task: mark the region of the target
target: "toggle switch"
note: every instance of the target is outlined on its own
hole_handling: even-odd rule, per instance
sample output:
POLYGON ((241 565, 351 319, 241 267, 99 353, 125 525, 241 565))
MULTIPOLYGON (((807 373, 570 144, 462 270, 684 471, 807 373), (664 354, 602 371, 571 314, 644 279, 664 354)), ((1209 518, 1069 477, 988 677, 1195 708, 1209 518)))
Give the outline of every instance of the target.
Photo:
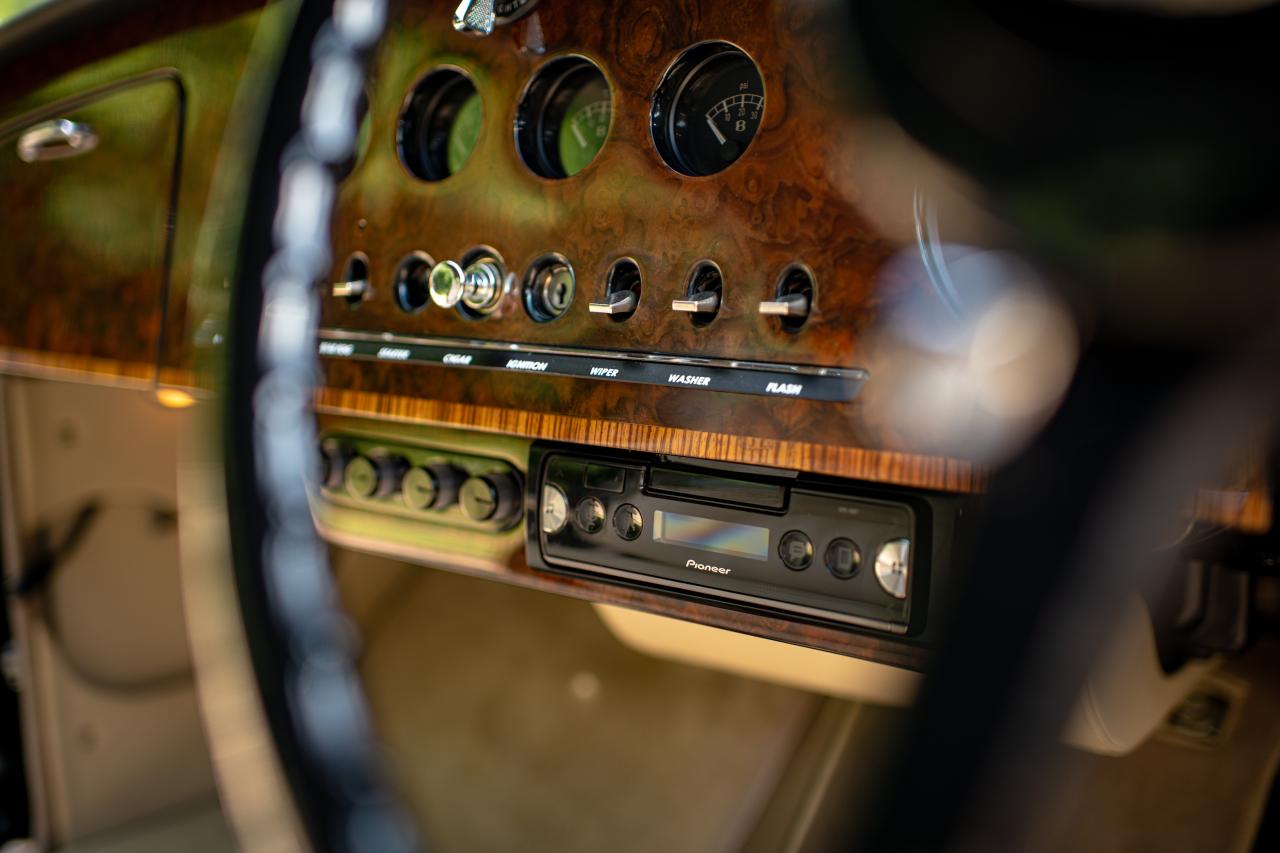
POLYGON ((809 298, 800 292, 778 296, 775 300, 761 302, 758 309, 760 314, 798 319, 807 317, 810 309, 809 298))
POLYGON ((691 294, 685 299, 673 300, 671 306, 674 311, 694 314, 713 315, 719 310, 720 302, 719 294, 712 292, 699 292, 691 294))
POLYGON ((589 304, 589 312, 614 316, 627 315, 634 312, 638 304, 638 300, 635 293, 629 290, 610 293, 605 302, 593 302, 589 304))

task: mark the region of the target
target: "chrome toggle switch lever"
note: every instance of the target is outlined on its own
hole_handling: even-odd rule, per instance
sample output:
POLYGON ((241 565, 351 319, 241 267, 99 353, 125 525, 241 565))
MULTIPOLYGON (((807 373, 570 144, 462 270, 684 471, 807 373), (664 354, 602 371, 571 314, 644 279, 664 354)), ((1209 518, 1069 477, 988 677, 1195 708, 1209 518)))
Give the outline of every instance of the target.
POLYGON ((359 279, 332 283, 332 297, 345 299, 352 302, 357 302, 364 298, 369 289, 368 279, 359 279))
POLYGON ((627 290, 609 293, 605 302, 591 302, 588 307, 590 313, 604 314, 616 316, 634 313, 638 303, 636 295, 633 291, 627 290))
POLYGON ((688 298, 673 300, 671 305, 672 311, 697 314, 714 314, 719 310, 720 295, 713 292, 699 292, 690 294, 688 298))
POLYGON ((452 23, 455 30, 469 35, 480 36, 487 36, 491 34, 496 23, 495 0, 462 0, 454 11, 452 23))
POLYGON ((758 312, 763 315, 779 316, 794 318, 803 318, 808 316, 810 309, 810 301, 804 294, 794 293, 779 296, 774 300, 759 303, 758 312))

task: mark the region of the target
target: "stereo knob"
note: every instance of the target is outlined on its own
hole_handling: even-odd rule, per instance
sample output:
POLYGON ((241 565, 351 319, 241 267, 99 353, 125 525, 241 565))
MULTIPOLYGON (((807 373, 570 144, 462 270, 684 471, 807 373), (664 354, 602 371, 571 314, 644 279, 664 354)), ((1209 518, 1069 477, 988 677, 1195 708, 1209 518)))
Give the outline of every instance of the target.
POLYGON ((344 472, 344 481, 347 491, 354 497, 366 499, 385 498, 400 488, 401 481, 408 466, 402 457, 374 451, 366 456, 357 456, 349 461, 344 472))
POLYGON ((511 520, 519 510, 520 502, 520 488, 518 480, 512 474, 497 473, 480 476, 473 476, 466 480, 461 487, 459 501, 463 513, 471 520, 477 522, 494 521, 504 523, 511 520))
POLYGON ((321 461, 321 482, 324 489, 335 490, 342 488, 344 480, 345 469, 351 457, 351 451, 342 442, 335 438, 327 438, 320 445, 321 461))
POLYGON ((898 599, 906 599, 909 576, 910 540, 903 538, 888 541, 881 545, 875 560, 875 573, 877 580, 884 591, 898 599))
POLYGON ((543 486, 540 529, 544 534, 553 535, 563 530, 568 521, 569 511, 567 498, 562 489, 554 484, 547 484, 543 486))
POLYGON ((407 506, 417 510, 441 510, 446 509, 457 501, 460 486, 465 476, 465 472, 455 466, 445 463, 435 463, 425 466, 412 468, 404 475, 401 492, 407 506))

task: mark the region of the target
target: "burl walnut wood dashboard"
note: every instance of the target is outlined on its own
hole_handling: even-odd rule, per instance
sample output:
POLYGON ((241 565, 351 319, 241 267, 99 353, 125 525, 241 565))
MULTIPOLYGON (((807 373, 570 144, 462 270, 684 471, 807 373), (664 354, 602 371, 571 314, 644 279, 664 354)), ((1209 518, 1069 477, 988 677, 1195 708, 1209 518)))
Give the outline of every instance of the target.
MULTIPOLYGON (((887 306, 922 284, 894 274, 890 258, 915 249, 885 237, 862 213, 841 42, 819 2, 704 3, 682 0, 498 3, 509 16, 484 38, 454 31, 455 0, 392 1, 386 36, 371 58, 360 150, 339 186, 332 226, 333 271, 318 287, 324 384, 315 397, 323 430, 413 446, 443 435, 453 452, 491 453, 517 469, 534 441, 780 469, 927 494, 981 492, 987 472, 970 461, 919 452, 889 425, 878 380, 891 356, 877 342, 887 306)), ((0 119, 5 154, 30 125, 150 84, 168 93, 137 108, 156 130, 132 147, 103 148, 114 160, 84 158, 79 182, 49 164, 38 180, 31 163, 3 161, 6 199, 43 215, 26 220, 22 249, 4 271, 14 281, 35 270, 44 285, 0 293, 0 363, 7 372, 73 372, 79 379, 193 385, 200 333, 191 294, 220 287, 197 262, 203 231, 225 226, 202 220, 237 81, 261 15, 252 2, 157 6, 9 69, 0 119), (97 234, 66 209, 94 203, 94 191, 116 197, 126 238, 111 239, 112 216, 88 217, 97 234), (152 166, 147 183, 119 181, 139 157, 152 166), (54 181, 87 193, 57 207, 54 181), (74 286, 76 269, 93 269, 91 287, 74 286)), ((464 568, 531 585, 907 666, 923 664, 919 644, 750 608, 731 608, 606 581, 538 572, 510 531, 490 541, 454 532, 451 548, 478 554, 464 568)), ((1229 488, 1202 492, 1196 515, 1251 531, 1268 527, 1272 510, 1263 480, 1251 473, 1229 488)), ((419 530, 386 549, 412 558, 419 530)), ((372 526, 339 538, 369 546, 372 526)))
MULTIPOLYGON (((372 293, 365 300, 325 299, 322 322, 326 328, 410 337, 464 339, 608 352, 645 353, 867 371, 873 384, 877 359, 864 334, 895 285, 876 276, 896 247, 876 233, 832 181, 832 170, 850 157, 840 131, 845 109, 833 41, 813 3, 705 4, 671 2, 606 4, 587 14, 573 4, 546 3, 485 39, 453 32, 450 3, 393 3, 392 22, 371 74, 369 148, 341 188, 334 228, 336 282, 351 252, 366 256, 372 293), (667 165, 653 145, 651 99, 668 68, 690 47, 713 39, 736 46, 754 61, 763 82, 763 114, 754 138, 734 164, 710 176, 688 176, 667 165), (568 177, 542 178, 522 158, 513 133, 524 88, 545 68, 570 55, 591 61, 607 81, 611 114, 604 143, 588 166, 568 177), (419 180, 401 161, 396 140, 403 108, 418 81, 439 68, 459 69, 474 83, 482 115, 478 137, 467 163, 442 181, 419 180), (496 250, 513 281, 493 312, 477 319, 430 304, 412 314, 399 307, 394 280, 401 261, 419 251, 435 262, 462 258, 480 246, 496 250), (568 260, 576 281, 576 295, 564 315, 549 322, 534 322, 520 293, 530 266, 551 252, 568 260), (813 293, 809 316, 795 331, 757 308, 772 299, 784 272, 801 265, 811 272, 813 293), (672 301, 686 298, 691 271, 708 260, 723 274, 719 312, 705 325, 671 308, 672 301), (642 281, 636 309, 624 321, 589 311, 588 303, 604 301, 610 269, 621 260, 634 262, 642 281)), ((848 404, 708 391, 704 388, 523 375, 519 372, 330 360, 322 404, 340 411, 372 410, 394 418, 457 420, 479 428, 784 466, 931 488, 975 490, 983 476, 964 461, 914 456, 883 427, 859 390, 848 404), (431 401, 460 404, 443 413, 431 401)))

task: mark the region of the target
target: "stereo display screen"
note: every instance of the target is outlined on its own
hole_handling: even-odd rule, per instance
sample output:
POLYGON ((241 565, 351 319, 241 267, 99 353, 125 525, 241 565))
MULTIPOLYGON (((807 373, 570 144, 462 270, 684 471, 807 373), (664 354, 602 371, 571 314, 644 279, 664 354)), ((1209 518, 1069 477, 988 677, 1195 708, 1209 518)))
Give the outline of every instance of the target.
POLYGON ((684 546, 721 554, 763 561, 769 559, 769 528, 738 524, 659 510, 654 511, 653 539, 660 543, 684 546))

